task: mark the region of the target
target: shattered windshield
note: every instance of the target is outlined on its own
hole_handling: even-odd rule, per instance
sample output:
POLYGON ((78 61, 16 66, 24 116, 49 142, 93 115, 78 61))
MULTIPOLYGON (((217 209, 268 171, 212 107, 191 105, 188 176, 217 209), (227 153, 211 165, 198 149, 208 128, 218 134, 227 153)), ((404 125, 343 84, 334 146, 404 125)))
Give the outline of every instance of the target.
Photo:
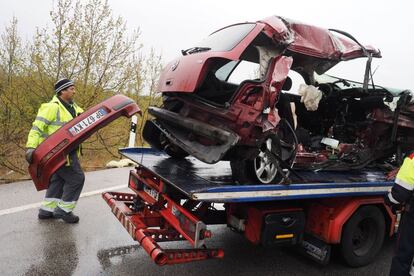
MULTIPOLYGON (((336 77, 329 75, 325 74, 319 75, 315 72, 314 77, 316 82, 320 84, 323 83, 335 83, 340 89, 359 88, 363 88, 363 84, 360 82, 353 81, 336 77)), ((375 85, 375 88, 379 89, 383 89, 387 91, 393 95, 394 97, 398 97, 403 92, 408 90, 392 88, 384 87, 379 85, 375 85)), ((371 84, 369 84, 368 88, 373 88, 371 84)), ((411 94, 414 94, 411 92, 410 90, 411 94)))
POLYGON ((213 51, 230 51, 244 38, 252 31, 256 24, 252 23, 247 23, 243 24, 233 25, 213 33, 203 40, 195 45, 195 47, 209 48, 213 51))
MULTIPOLYGON (((363 84, 364 72, 367 60, 366 58, 358 58, 348 61, 339 63, 333 67, 323 74, 320 75, 315 72, 314 74, 314 78, 317 83, 333 83, 340 89, 359 88, 363 88, 363 84), (340 77, 334 77, 336 76, 342 76, 340 77)), ((406 89, 392 88, 383 86, 377 84, 375 74, 379 66, 372 63, 371 66, 374 79, 375 88, 385 90, 389 93, 394 97, 400 97, 402 92, 409 91, 406 89)), ((369 89, 373 89, 372 83, 370 79, 368 87, 369 89)), ((408 92, 413 95, 412 91, 408 92)))
MULTIPOLYGON (((363 84, 359 82, 352 81, 345 79, 340 78, 326 74, 319 75, 316 73, 314 74, 315 80, 318 84, 325 83, 335 83, 340 89, 357 88, 362 88, 363 84)), ((372 84, 368 87, 372 88, 372 84)), ((377 86, 375 87, 381 87, 379 86, 375 85, 377 86)))

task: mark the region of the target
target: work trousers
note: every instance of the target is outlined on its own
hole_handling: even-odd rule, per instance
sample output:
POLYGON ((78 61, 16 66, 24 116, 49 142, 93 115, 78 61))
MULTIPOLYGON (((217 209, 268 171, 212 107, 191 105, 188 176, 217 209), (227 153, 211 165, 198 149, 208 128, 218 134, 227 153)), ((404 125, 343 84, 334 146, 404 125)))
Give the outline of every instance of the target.
POLYGON ((396 253, 392 260, 391 268, 390 272, 390 276, 406 276, 410 275, 410 270, 413 262, 414 252, 414 201, 413 197, 410 201, 408 209, 403 212, 400 223, 398 233, 398 237, 396 253))
POLYGON ((80 196, 84 184, 85 178, 84 172, 82 171, 79 160, 75 151, 69 155, 70 161, 70 166, 63 166, 60 168, 51 176, 50 183, 43 201, 40 208, 43 210, 52 212, 56 211, 59 212, 64 211, 68 213, 73 211, 80 196))

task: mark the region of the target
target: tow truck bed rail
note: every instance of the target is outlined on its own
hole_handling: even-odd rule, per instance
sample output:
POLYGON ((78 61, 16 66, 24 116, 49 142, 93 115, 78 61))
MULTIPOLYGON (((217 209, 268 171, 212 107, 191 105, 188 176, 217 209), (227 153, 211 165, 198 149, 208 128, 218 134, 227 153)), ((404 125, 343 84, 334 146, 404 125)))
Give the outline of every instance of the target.
POLYGON ((265 185, 239 185, 233 182, 229 162, 222 161, 213 165, 204 163, 192 157, 181 160, 173 159, 162 153, 150 148, 120 148, 120 153, 156 175, 166 183, 178 190, 192 200, 215 202, 249 202, 281 200, 319 198, 349 196, 378 195, 385 194, 392 185, 392 181, 386 180, 386 175, 378 170, 369 170, 338 172, 326 172, 298 171, 305 181, 292 177, 292 183, 288 185, 279 184, 265 185))

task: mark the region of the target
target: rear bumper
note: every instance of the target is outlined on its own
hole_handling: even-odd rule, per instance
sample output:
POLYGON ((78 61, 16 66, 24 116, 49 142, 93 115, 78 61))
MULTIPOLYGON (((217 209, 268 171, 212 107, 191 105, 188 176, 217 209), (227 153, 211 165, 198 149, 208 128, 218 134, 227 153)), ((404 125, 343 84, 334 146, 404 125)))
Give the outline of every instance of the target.
POLYGON ((75 149, 85 140, 98 130, 121 116, 131 117, 133 114, 141 112, 139 108, 135 102, 127 97, 122 95, 116 95, 89 109, 77 117, 67 123, 41 143, 36 149, 33 154, 33 161, 29 168, 29 172, 38 191, 48 188, 51 175, 62 166, 65 164, 67 155, 75 149), (90 117, 99 110, 104 110, 105 115, 102 115, 98 121, 90 117), (73 132, 73 126, 78 126, 81 131, 77 132, 73 132), (81 122, 91 119, 87 125, 81 122))
POLYGON ((215 163, 221 160, 227 151, 239 142, 240 138, 237 134, 232 132, 206 123, 182 116, 176 113, 166 110, 153 107, 149 107, 149 113, 158 119, 146 122, 143 133, 144 139, 154 147, 160 150, 163 150, 158 142, 161 132, 173 143, 191 155, 204 162, 211 164, 215 163), (194 134, 214 142, 210 145, 203 145, 194 138, 194 134))

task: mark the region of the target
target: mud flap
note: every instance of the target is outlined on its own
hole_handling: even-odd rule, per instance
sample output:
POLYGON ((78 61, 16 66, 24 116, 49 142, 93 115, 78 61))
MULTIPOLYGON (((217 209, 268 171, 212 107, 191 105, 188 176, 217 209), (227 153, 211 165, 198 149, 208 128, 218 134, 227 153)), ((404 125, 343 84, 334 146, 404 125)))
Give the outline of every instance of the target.
POLYGON ((326 265, 329 263, 331 254, 331 245, 328 244, 310 235, 306 234, 305 235, 305 236, 297 248, 298 251, 303 255, 322 265, 326 265))

